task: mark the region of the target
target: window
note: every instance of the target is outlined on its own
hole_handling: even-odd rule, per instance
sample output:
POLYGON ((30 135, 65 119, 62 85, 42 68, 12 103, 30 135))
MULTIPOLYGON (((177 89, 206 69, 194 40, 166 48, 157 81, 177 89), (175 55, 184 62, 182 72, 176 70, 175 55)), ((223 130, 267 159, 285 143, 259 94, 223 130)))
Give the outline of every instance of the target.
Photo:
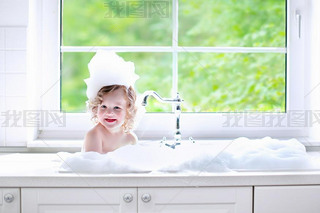
MULTIPOLYGON (((87 65, 93 55, 92 50, 114 47, 115 52, 123 49, 124 53, 120 53, 125 59, 134 61, 136 65, 136 72, 142 77, 136 84, 138 93, 153 89, 166 98, 179 91, 185 101, 182 107, 185 112, 219 112, 242 111, 285 112, 286 36, 286 0, 278 0, 258 1, 254 0, 238 1, 234 0, 196 1, 181 1, 172 8, 172 2, 168 0, 141 0, 137 1, 117 0, 106 0, 84 1, 68 0, 63 2, 62 15, 62 85, 61 108, 67 112, 80 112, 85 110, 85 92, 86 86, 83 81, 88 75, 87 65)), ((170 106, 153 102, 147 109, 152 112, 159 111, 170 111, 170 106)))
MULTIPOLYGON (((252 134, 252 128, 243 129, 244 125, 234 126, 234 120, 228 124, 228 119, 237 119, 229 117, 241 112, 245 112, 242 116, 260 116, 269 113, 286 117, 288 110, 303 109, 303 93, 295 85, 303 79, 303 63, 297 61, 301 59, 304 39, 301 17, 304 11, 302 1, 292 0, 269 0, 265 1, 249 0, 216 0, 212 1, 198 0, 129 1, 121 0, 103 0, 87 1, 65 0, 60 3, 61 10, 61 48, 57 54, 61 54, 61 87, 52 90, 56 91, 42 97, 45 106, 51 108, 60 108, 67 113, 68 124, 66 130, 71 131, 84 131, 88 128, 89 118, 85 116, 86 86, 83 80, 89 76, 87 65, 97 49, 114 50, 127 60, 133 61, 140 78, 136 84, 137 92, 141 94, 146 90, 154 90, 164 97, 170 97, 178 91, 185 101, 182 106, 181 128, 183 136, 209 137, 246 135, 251 136, 266 135, 273 136, 272 131, 277 135, 280 129, 282 134, 303 134, 295 128, 279 128, 275 126, 253 126, 256 131, 252 134)), ((174 119, 170 106, 152 100, 146 109, 150 112, 163 112, 147 114, 140 123, 137 132, 140 137, 157 137, 171 134, 174 128, 174 119)))

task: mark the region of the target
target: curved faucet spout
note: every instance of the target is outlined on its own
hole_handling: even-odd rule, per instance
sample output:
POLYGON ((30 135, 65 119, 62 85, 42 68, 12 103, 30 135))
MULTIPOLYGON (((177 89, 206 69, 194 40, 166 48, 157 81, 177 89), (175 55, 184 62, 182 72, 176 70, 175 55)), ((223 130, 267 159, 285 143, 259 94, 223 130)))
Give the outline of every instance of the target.
POLYGON ((174 107, 174 113, 176 117, 176 128, 174 138, 174 144, 165 144, 174 149, 176 145, 179 145, 181 140, 180 123, 181 106, 180 106, 183 101, 180 97, 179 93, 178 92, 175 98, 162 98, 157 92, 153 91, 147 91, 143 93, 143 97, 142 106, 146 106, 147 104, 147 100, 149 96, 152 96, 157 100, 162 103, 169 103, 173 105, 174 107))
POLYGON ((150 90, 148 91, 146 91, 143 93, 143 97, 142 106, 146 106, 147 104, 147 100, 149 96, 152 96, 157 100, 162 103, 166 103, 177 104, 181 103, 183 101, 177 94, 177 98, 172 99, 166 98, 162 98, 157 92, 150 90))

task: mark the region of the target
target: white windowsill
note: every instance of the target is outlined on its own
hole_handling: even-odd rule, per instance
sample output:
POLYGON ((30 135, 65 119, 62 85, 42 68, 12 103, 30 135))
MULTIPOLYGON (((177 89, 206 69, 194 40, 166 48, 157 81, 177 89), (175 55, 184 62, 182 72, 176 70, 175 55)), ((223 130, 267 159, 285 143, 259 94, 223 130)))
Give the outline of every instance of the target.
MULTIPOLYGON (((48 140, 39 139, 32 141, 28 142, 27 151, 28 152, 64 152, 62 151, 69 152, 80 152, 83 142, 83 140, 48 140)), ((319 141, 315 142, 316 141, 309 140, 306 138, 296 138, 306 147, 307 151, 320 151, 320 143, 319 141)), ((202 144, 217 143, 224 143, 227 145, 231 141, 235 139, 236 138, 230 139, 232 138, 226 138, 224 139, 204 139, 198 140, 198 143, 202 144)), ((144 143, 156 143, 160 142, 160 139, 156 140, 142 140, 139 142, 144 143)), ((184 140, 183 140, 183 142, 189 142, 184 140)), ((284 140, 284 138, 281 139, 284 140)))

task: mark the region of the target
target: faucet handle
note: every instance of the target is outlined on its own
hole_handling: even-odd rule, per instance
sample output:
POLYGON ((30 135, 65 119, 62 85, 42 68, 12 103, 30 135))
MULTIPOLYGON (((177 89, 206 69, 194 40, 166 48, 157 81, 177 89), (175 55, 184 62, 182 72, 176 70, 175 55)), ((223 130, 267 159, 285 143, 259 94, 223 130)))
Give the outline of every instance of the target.
POLYGON ((190 136, 189 138, 189 142, 190 141, 193 143, 195 143, 195 139, 194 141, 193 137, 190 136))
POLYGON ((178 91, 176 94, 176 100, 179 102, 183 102, 185 100, 181 99, 180 94, 178 91))
POLYGON ((160 143, 162 143, 166 141, 166 136, 163 136, 163 137, 160 143))

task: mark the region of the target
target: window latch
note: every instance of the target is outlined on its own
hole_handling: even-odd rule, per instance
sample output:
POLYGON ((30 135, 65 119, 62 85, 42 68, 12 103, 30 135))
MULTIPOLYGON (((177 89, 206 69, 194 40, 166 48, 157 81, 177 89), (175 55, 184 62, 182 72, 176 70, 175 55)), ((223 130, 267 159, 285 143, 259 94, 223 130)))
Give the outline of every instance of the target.
POLYGON ((296 18, 296 22, 298 26, 298 39, 302 38, 301 37, 301 29, 302 19, 301 14, 299 10, 296 10, 295 14, 296 18))

